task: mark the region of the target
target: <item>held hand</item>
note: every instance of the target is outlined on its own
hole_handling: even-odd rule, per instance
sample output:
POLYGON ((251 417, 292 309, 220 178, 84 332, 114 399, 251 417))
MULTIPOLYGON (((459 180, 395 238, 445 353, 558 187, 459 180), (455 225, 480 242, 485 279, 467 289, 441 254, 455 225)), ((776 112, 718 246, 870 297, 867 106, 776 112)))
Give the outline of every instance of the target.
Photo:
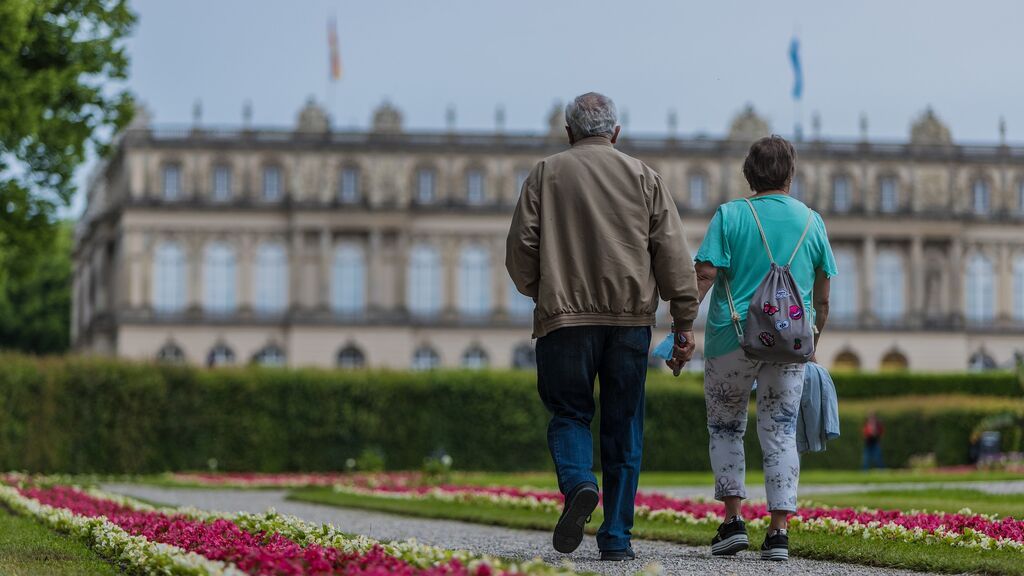
POLYGON ((673 376, 678 376, 683 366, 691 359, 695 349, 695 338, 692 331, 675 331, 675 344, 673 348, 673 356, 671 360, 665 362, 673 371, 673 376))

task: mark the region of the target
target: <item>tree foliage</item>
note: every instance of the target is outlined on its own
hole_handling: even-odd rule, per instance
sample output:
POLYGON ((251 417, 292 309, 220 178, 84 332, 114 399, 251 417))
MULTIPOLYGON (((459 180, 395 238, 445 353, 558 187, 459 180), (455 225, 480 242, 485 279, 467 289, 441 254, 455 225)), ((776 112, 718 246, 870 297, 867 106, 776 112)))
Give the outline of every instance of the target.
MULTIPOLYGON (((74 172, 84 161, 90 146, 102 154, 118 129, 124 126, 131 117, 132 101, 122 81, 126 78, 129 63, 122 42, 136 20, 125 0, 0 0, 0 310, 14 306, 18 299, 15 293, 39 278, 39 273, 48 276, 56 262, 43 262, 56 246, 71 247, 58 239, 59 225, 55 220, 56 208, 69 205, 74 191, 74 172)), ((34 345, 19 341, 6 318, 0 346, 34 351, 34 345)), ((35 287, 69 291, 69 285, 55 286, 45 282, 35 287)))

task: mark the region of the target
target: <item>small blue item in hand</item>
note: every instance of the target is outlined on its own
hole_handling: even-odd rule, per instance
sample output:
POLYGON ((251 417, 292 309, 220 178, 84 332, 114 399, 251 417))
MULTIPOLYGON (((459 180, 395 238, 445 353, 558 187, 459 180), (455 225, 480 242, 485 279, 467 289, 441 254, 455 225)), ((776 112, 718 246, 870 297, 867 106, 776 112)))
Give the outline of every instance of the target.
POLYGON ((673 354, 674 339, 674 335, 671 331, 655 348, 652 353, 653 356, 667 361, 671 359, 673 354))

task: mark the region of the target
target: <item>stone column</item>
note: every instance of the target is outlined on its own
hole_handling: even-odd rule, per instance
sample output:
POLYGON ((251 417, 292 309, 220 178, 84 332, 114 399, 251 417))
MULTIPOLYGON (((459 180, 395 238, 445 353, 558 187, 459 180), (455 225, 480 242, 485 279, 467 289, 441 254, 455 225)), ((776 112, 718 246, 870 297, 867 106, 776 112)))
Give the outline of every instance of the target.
POLYGON ((460 244, 456 238, 450 237, 444 239, 438 243, 441 251, 443 286, 442 313, 445 318, 455 318, 458 313, 457 309, 458 299, 458 261, 460 244))
POLYGON ((497 318, 506 318, 511 296, 508 292, 508 284, 507 275, 504 264, 504 238, 495 235, 490 241, 492 289, 491 293, 491 316, 497 318))
POLYGON ((193 234, 185 242, 186 246, 188 277, 188 284, 189 288, 187 298, 187 304, 186 309, 192 311, 198 311, 202 309, 203 297, 202 290, 203 282, 202 265, 203 247, 205 238, 198 234, 193 234))
POLYGON ((962 326, 964 319, 964 271, 963 260, 964 250, 963 241, 958 237, 952 237, 949 256, 950 306, 949 315, 955 326, 962 326))
MULTIPOLYGON (((368 312, 373 313, 385 308, 385 295, 382 291, 386 284, 382 277, 385 257, 382 234, 381 230, 376 227, 370 230, 365 254, 367 266, 366 291, 368 312)), ((397 286, 396 290, 401 290, 403 286, 397 286)))
POLYGON ((303 308, 302 295, 301 291, 302 283, 302 275, 305 262, 305 255, 302 246, 302 232, 295 228, 291 228, 288 238, 289 266, 289 286, 288 297, 290 305, 289 310, 295 310, 303 308))
POLYGON ((320 230, 319 247, 319 266, 317 300, 317 308, 322 311, 326 311, 330 309, 331 280, 331 259, 333 252, 332 232, 325 226, 320 230))
POLYGON ((392 311, 396 313, 407 314, 409 309, 409 298, 407 293, 409 252, 413 243, 406 231, 399 229, 396 236, 392 261, 394 281, 391 285, 391 293, 392 311))
POLYGON ((909 308, 911 316, 911 326, 922 326, 924 317, 925 281, 923 238, 919 235, 914 235, 911 240, 910 263, 911 304, 909 308))
POLYGON ((1009 325, 1013 315, 1013 284, 1010 245, 1004 242, 998 245, 998 259, 996 269, 996 280, 995 287, 997 300, 995 310, 997 321, 1000 325, 1009 325))
POLYGON ((862 256, 861 260, 863 268, 861 276, 862 279, 860 288, 861 294, 859 301, 860 308, 859 315, 870 325, 874 325, 876 321, 873 305, 874 301, 875 271, 876 243, 874 236, 865 236, 863 240, 862 249, 862 256))
POLYGON ((254 304, 254 292, 255 294, 253 259, 255 248, 259 239, 248 233, 244 233, 240 236, 238 245, 239 253, 239 276, 238 280, 239 290, 239 312, 243 315, 247 315, 252 312, 254 304))

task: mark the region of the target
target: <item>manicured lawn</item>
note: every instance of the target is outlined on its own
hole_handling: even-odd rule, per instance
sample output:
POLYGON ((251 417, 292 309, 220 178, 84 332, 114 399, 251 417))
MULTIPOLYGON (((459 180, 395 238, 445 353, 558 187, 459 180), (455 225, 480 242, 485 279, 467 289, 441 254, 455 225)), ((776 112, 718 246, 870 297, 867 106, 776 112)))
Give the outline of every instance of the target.
MULTIPOLYGON (((791 550, 794 555, 809 558, 946 573, 978 573, 1024 575, 1024 554, 1016 551, 973 550, 941 545, 923 545, 892 541, 865 540, 859 537, 843 537, 825 534, 800 532, 791 536, 791 550)), ((338 493, 326 488, 311 488, 292 492, 291 499, 351 508, 375 510, 405 515, 448 519, 521 528, 552 530, 558 516, 546 512, 509 508, 479 503, 462 503, 386 498, 338 493)), ((633 532, 636 538, 663 540, 701 546, 708 545, 713 532, 711 527, 638 519, 633 532)), ((751 544, 756 547, 764 538, 764 531, 750 530, 751 544)), ((601 522, 601 511, 596 511, 587 531, 594 532, 601 522)))
MULTIPOLYGON (((962 472, 920 471, 897 469, 887 469, 864 472, 844 470, 805 470, 801 472, 800 484, 858 484, 867 483, 876 484, 907 482, 925 483, 979 481, 1024 480, 1024 474, 994 471, 990 472, 980 471, 962 472)), ((541 488, 557 488, 557 482, 553 472, 531 472, 527 473, 457 473, 452 478, 453 483, 479 485, 529 486, 541 488)), ((641 489, 680 486, 712 486, 714 481, 710 472, 646 472, 641 473, 641 489)), ((763 474, 759 471, 748 471, 747 483, 751 485, 763 483, 763 474)))
POLYGON ((845 507, 862 507, 886 509, 942 511, 954 513, 968 507, 973 513, 996 514, 1002 517, 1024 518, 1024 494, 990 494, 974 490, 959 489, 953 490, 928 489, 909 491, 883 490, 861 493, 835 494, 821 494, 808 497, 813 503, 845 507))
POLYGON ((60 576, 80 575, 85 576, 118 574, 121 572, 102 560, 78 540, 55 533, 30 519, 14 515, 0 506, 0 572, 6 576, 34 576, 42 574, 60 576))

